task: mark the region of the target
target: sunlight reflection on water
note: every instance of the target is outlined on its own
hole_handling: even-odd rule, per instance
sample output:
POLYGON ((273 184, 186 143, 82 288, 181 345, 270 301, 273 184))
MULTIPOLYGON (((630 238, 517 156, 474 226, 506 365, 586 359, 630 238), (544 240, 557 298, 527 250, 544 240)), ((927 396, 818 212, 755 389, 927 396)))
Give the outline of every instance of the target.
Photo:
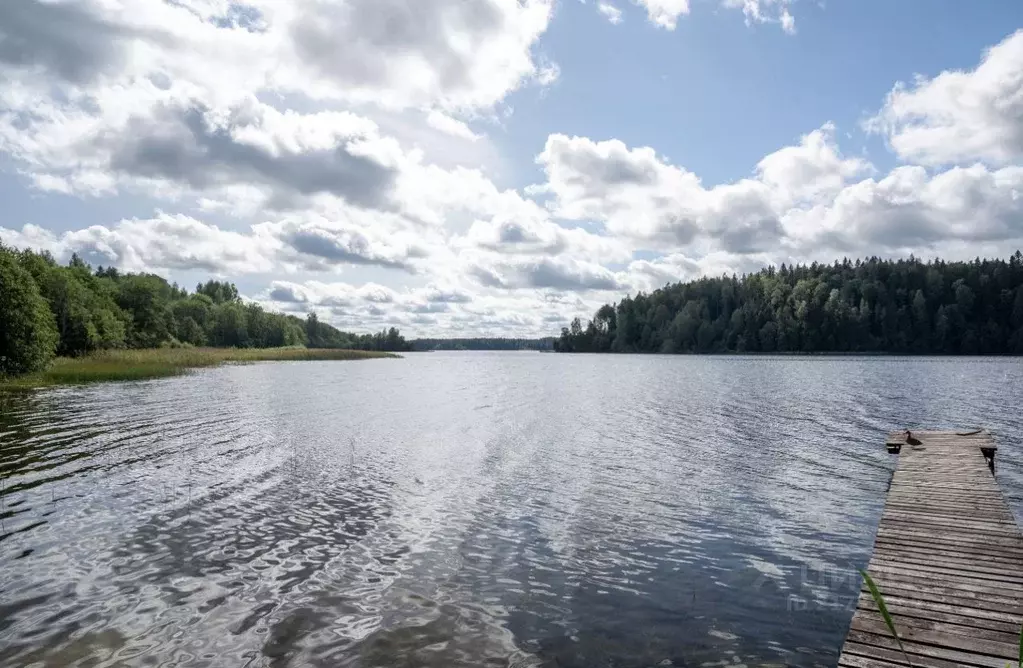
POLYGON ((885 431, 902 426, 988 426, 1000 440, 998 478, 1015 511, 1021 507, 1020 415, 1023 362, 1013 359, 965 359, 568 356, 527 353, 430 353, 395 361, 266 364, 206 370, 191 377, 0 397, 0 464, 4 485, 0 519, 0 665, 141 664, 291 666, 469 666, 834 665, 858 587, 854 568, 866 564, 894 461, 882 448, 885 431))

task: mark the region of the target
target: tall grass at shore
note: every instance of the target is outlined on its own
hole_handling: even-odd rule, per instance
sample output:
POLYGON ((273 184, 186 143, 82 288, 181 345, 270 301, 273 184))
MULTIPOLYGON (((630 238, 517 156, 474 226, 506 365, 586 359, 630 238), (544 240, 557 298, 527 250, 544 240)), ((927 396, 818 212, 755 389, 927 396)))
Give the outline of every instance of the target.
POLYGON ((355 360, 400 357, 394 353, 341 349, 312 349, 300 347, 257 349, 221 348, 176 348, 109 350, 75 358, 57 357, 46 371, 9 379, 0 378, 0 389, 28 388, 110 381, 140 380, 180 375, 192 369, 215 366, 226 363, 244 363, 272 361, 355 360))

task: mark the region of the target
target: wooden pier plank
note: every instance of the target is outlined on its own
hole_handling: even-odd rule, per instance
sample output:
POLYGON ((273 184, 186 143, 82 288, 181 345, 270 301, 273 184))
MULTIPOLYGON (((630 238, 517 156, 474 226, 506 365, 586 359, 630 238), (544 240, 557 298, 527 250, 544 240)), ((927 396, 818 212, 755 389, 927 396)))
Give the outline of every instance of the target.
MULTIPOLYGON (((914 440, 907 443, 904 432, 891 433, 885 442, 890 452, 899 453, 868 569, 884 598, 913 666, 936 668, 963 666, 1001 668, 1018 665, 1020 627, 1023 623, 1023 535, 992 473, 996 446, 989 432, 913 431, 914 440)), ((838 664, 848 668, 884 668, 909 664, 888 630, 872 597, 863 587, 838 664)))

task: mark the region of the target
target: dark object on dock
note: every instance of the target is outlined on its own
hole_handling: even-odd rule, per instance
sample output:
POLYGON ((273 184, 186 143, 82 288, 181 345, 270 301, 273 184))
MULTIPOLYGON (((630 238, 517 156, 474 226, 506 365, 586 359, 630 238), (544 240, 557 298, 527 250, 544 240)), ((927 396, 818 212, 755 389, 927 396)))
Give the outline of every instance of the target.
MULTIPOLYGON (((873 555, 867 570, 878 587, 913 666, 948 667, 959 665, 998 668, 1018 665, 1020 629, 1023 624, 1023 537, 992 473, 996 445, 987 431, 969 433, 918 431, 908 435, 923 445, 902 450, 876 536, 873 555)), ((847 668, 883 668, 887 666, 906 666, 906 660, 873 598, 863 586, 838 665, 847 668)), ((885 441, 889 449, 906 444, 906 432, 895 432, 885 441)))
POLYGON ((914 436, 910 430, 907 430, 900 435, 896 433, 891 433, 886 441, 886 448, 890 454, 900 454, 903 443, 913 446, 917 446, 923 443, 914 436))

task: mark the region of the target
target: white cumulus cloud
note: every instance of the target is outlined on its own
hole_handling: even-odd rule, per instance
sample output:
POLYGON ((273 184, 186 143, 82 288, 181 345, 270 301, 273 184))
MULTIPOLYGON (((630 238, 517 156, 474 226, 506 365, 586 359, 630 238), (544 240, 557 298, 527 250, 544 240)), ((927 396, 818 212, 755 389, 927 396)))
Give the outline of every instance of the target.
POLYGON ((689 14, 690 10, 689 0, 635 0, 635 2, 647 10, 649 20, 658 26, 673 31, 677 26, 678 19, 682 16, 689 14))
MULTIPOLYGON (((791 0, 721 0, 721 4, 728 9, 741 9, 748 26, 757 23, 770 23, 780 25, 787 34, 795 34, 795 19, 790 11, 791 0)), ((646 9, 649 21, 666 30, 675 30, 681 17, 690 14, 691 9, 690 0, 633 0, 634 3, 646 9)), ((604 2, 599 7, 602 13, 604 2)))
POLYGON ((791 0, 723 0, 725 7, 741 9, 748 25, 755 23, 778 23, 787 34, 795 34, 795 20, 790 11, 791 0))
POLYGON ((598 2, 598 11, 612 24, 616 25, 622 22, 623 18, 622 11, 617 7, 609 2, 598 2))
POLYGON ((432 110, 427 117, 427 122, 431 127, 454 137, 475 141, 481 138, 481 135, 477 134, 464 122, 436 110, 432 110))
POLYGON ((885 133, 891 146, 902 159, 932 166, 980 160, 1003 165, 1023 158, 1023 31, 1018 31, 987 51, 975 69, 963 71, 947 70, 932 78, 920 77, 910 84, 900 83, 889 93, 884 106, 876 116, 868 121, 868 128, 885 133))
POLYGON ((839 153, 830 124, 803 137, 799 145, 784 148, 764 158, 757 166, 757 176, 707 188, 696 174, 663 160, 650 147, 630 148, 618 140, 596 142, 587 138, 552 135, 539 159, 549 180, 535 191, 554 195, 551 204, 555 215, 570 219, 603 221, 610 232, 660 250, 675 249, 701 243, 727 251, 751 253, 782 245, 786 234, 781 220, 788 209, 838 192, 848 180, 870 170, 862 160, 845 158, 839 153))
MULTIPOLYGON (((168 275, 195 272, 238 279, 260 302, 298 314, 313 310, 342 327, 365 331, 395 324, 410 334, 547 334, 625 293, 706 275, 756 270, 765 264, 876 254, 963 257, 1005 254, 1023 244, 1023 31, 992 47, 972 70, 948 71, 894 87, 868 128, 883 133, 902 164, 887 170, 841 149, 836 126, 827 122, 754 161, 730 178, 713 183, 691 165, 672 163, 654 146, 630 145, 614 136, 572 136, 572 126, 513 148, 491 161, 452 158, 498 151, 498 135, 512 122, 511 94, 553 83, 560 74, 540 42, 554 17, 554 0, 252 0, 135 0, 12 1, 0 17, 0 156, 38 196, 76 197, 75 205, 127 208, 103 221, 97 207, 87 214, 103 224, 48 228, 8 218, 0 232, 4 244, 48 250, 64 262, 74 252, 92 263, 168 275), (530 172, 504 159, 537 153, 530 172)), ((709 0, 693 10, 724 8, 732 19, 795 31, 794 3, 787 0, 709 0)), ((632 0, 655 26, 671 30, 691 11, 689 0, 632 0)), ((613 23, 622 19, 620 0, 597 0, 589 4, 613 23)))

